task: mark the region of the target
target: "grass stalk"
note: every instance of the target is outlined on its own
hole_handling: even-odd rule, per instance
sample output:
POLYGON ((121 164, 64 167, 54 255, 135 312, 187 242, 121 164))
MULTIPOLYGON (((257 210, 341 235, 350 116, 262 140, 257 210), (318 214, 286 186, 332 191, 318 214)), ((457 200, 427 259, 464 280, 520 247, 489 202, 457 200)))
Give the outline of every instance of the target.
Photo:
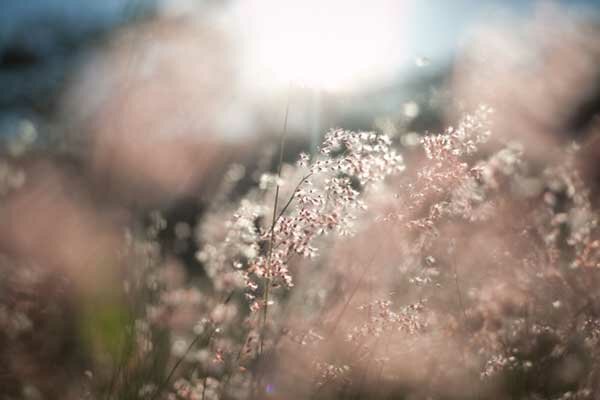
POLYGON ((279 181, 281 177, 285 145, 287 134, 288 119, 291 93, 291 86, 288 90, 288 93, 286 105, 280 145, 275 194, 272 217, 272 221, 270 229, 270 236, 268 244, 267 263, 266 273, 264 283, 263 308, 263 312, 261 326, 261 330, 259 350, 259 356, 262 355, 266 330, 266 325, 268 313, 268 306, 271 282, 271 271, 270 271, 272 255, 274 244, 274 231, 275 225, 278 219, 277 213, 280 189, 280 185, 279 181))

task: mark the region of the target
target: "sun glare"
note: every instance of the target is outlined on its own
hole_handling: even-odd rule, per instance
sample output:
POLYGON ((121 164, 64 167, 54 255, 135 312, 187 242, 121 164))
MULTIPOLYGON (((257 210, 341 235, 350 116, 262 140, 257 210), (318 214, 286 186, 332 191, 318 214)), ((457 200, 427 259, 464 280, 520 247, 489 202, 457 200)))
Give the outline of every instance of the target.
POLYGON ((313 0, 295 1, 273 0, 248 0, 240 3, 238 16, 244 28, 247 42, 248 59, 254 79, 260 79, 264 83, 279 85, 291 82, 321 90, 334 91, 354 88, 389 77, 396 69, 404 52, 402 29, 407 10, 406 2, 395 0, 374 0, 366 3, 362 0, 313 0))

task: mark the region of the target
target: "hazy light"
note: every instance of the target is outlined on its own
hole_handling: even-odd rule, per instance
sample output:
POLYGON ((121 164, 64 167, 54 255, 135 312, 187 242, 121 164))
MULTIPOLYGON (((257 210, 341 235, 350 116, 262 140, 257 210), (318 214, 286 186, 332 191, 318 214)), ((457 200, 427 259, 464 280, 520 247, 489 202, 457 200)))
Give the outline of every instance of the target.
POLYGON ((417 103, 413 101, 408 101, 410 102, 405 103, 403 107, 403 111, 405 116, 412 119, 413 118, 417 117, 420 111, 420 107, 417 103))
POLYGON ((403 33, 407 10, 406 2, 396 0, 374 0, 367 3, 361 0, 312 0, 296 1, 274 0, 247 0, 238 5, 238 16, 245 32, 245 38, 248 42, 248 68, 252 70, 253 78, 269 84, 284 85, 291 82, 315 88, 329 90, 349 89, 389 77, 397 70, 400 61, 406 54, 403 33))

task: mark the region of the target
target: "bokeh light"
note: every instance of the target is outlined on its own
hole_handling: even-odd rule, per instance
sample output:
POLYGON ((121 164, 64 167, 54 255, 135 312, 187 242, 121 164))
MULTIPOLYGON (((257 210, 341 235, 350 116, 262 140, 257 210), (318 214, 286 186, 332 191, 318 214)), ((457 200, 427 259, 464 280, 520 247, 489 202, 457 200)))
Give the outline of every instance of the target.
POLYGON ((369 2, 368 8, 361 0, 333 0, 327 1, 311 0, 299 2, 270 0, 256 1, 239 2, 235 13, 242 27, 247 43, 249 73, 266 85, 285 85, 291 81, 298 84, 331 91, 353 89, 374 81, 388 78, 394 73, 405 54, 405 29, 410 7, 406 1, 380 0, 369 2))

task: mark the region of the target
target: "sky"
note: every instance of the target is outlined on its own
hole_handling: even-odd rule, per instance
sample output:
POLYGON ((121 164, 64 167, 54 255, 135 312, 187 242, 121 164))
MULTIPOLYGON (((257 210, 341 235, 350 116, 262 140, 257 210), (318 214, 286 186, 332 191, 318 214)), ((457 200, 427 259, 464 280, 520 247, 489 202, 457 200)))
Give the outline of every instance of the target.
MULTIPOLYGON (((447 63, 470 29, 479 21, 525 18, 532 15, 538 2, 518 0, 349 0, 63 0, 0 0, 0 61, 5 50, 17 41, 37 50, 42 60, 38 70, 27 85, 13 85, 15 93, 22 89, 36 93, 30 86, 47 86, 48 77, 57 80, 62 76, 60 72, 69 61, 55 62, 62 56, 60 43, 67 37, 75 41, 83 40, 85 32, 110 31, 137 11, 147 9, 172 15, 187 14, 202 17, 219 15, 223 22, 222 26, 231 33, 240 50, 239 68, 260 96, 274 88, 285 91, 290 80, 331 92, 370 87, 383 87, 397 79, 403 69, 412 68, 418 60, 441 65, 447 63)), ((8 68, 5 73, 0 64, 0 81, 5 91, 0 103, 6 105, 10 100, 12 83, 22 81, 18 72, 8 68)), ((589 9, 600 10, 600 0, 563 0, 556 2, 573 12, 589 9)))
MULTIPOLYGON (((215 4, 219 1, 195 0, 106 0, 92 1, 70 0, 0 0, 0 39, 39 18, 54 18, 75 31, 86 27, 92 29, 109 25, 122 20, 127 13, 136 8, 160 6, 185 9, 206 7, 208 3, 215 4)), ((394 0, 395 3, 411 3, 408 24, 415 38, 419 38, 418 45, 422 48, 429 48, 432 53, 451 48, 466 26, 485 13, 492 13, 500 8, 511 10, 515 15, 525 15, 532 12, 533 4, 540 2, 518 0, 394 0)), ((562 0, 555 2, 572 9, 587 7, 600 9, 600 0, 562 0)), ((221 2, 227 7, 245 3, 269 3, 269 0, 230 0, 221 2)), ((282 5, 306 3, 306 1, 277 1, 282 5)), ((380 1, 362 3, 365 10, 380 1)), ((325 4, 332 0, 323 0, 318 3, 325 4)))

